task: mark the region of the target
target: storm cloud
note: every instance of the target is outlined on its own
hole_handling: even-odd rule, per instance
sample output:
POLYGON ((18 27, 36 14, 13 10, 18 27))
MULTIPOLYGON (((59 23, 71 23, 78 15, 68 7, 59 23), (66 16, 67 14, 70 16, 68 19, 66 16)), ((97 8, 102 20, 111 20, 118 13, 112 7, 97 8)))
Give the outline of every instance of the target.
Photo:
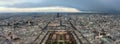
MULTIPOLYGON (((81 11, 92 11, 105 12, 120 12, 120 4, 119 6, 120 2, 119 0, 25 0, 23 1, 22 1, 19 3, 8 4, 4 5, 5 7, 16 8, 33 8, 44 7, 57 6, 70 7, 75 8, 81 11)), ((12 1, 14 0, 10 0, 12 1)))

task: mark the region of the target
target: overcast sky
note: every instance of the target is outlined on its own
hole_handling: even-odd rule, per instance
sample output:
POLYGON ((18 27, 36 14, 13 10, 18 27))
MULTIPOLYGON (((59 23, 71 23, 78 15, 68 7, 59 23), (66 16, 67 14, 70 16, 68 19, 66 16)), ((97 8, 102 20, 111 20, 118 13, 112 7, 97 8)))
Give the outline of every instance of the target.
POLYGON ((6 7, 7 8, 35 8, 46 7, 50 7, 59 6, 66 7, 75 8, 81 11, 95 11, 110 12, 120 12, 120 0, 0 0, 0 8, 6 7))

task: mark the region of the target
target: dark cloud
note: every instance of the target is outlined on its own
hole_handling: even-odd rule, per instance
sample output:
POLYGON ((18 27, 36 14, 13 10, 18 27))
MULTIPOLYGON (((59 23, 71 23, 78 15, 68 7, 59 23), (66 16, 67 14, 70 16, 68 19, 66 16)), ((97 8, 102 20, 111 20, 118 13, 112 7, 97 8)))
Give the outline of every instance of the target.
POLYGON ((65 7, 72 7, 72 8, 77 8, 78 10, 81 10, 81 11, 98 11, 98 12, 120 12, 120 5, 119 5, 120 3, 119 3, 120 1, 117 1, 117 0, 111 0, 111 2, 109 2, 109 0, 106 0, 104 1, 104 0, 101 1, 100 0, 45 0, 44 2, 41 2, 39 3, 39 2, 24 2, 24 3, 16 3, 12 5, 6 5, 7 7, 15 7, 15 8, 35 8, 35 7, 48 7, 48 6, 65 6, 65 7), (108 1, 108 2, 107 1, 108 1), (113 2, 112 2, 113 1, 113 2))

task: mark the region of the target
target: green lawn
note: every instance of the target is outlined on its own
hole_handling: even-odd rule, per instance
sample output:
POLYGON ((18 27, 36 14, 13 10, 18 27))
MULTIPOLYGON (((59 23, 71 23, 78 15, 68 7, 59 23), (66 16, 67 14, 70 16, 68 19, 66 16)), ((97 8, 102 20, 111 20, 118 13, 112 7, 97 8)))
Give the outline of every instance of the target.
POLYGON ((63 38, 61 34, 60 36, 60 40, 63 40, 63 38))
POLYGON ((56 40, 55 42, 51 43, 53 44, 57 44, 56 40))
POLYGON ((65 44, 69 44, 69 42, 65 42, 65 44))
POLYGON ((59 44, 63 44, 63 42, 59 42, 59 44))

